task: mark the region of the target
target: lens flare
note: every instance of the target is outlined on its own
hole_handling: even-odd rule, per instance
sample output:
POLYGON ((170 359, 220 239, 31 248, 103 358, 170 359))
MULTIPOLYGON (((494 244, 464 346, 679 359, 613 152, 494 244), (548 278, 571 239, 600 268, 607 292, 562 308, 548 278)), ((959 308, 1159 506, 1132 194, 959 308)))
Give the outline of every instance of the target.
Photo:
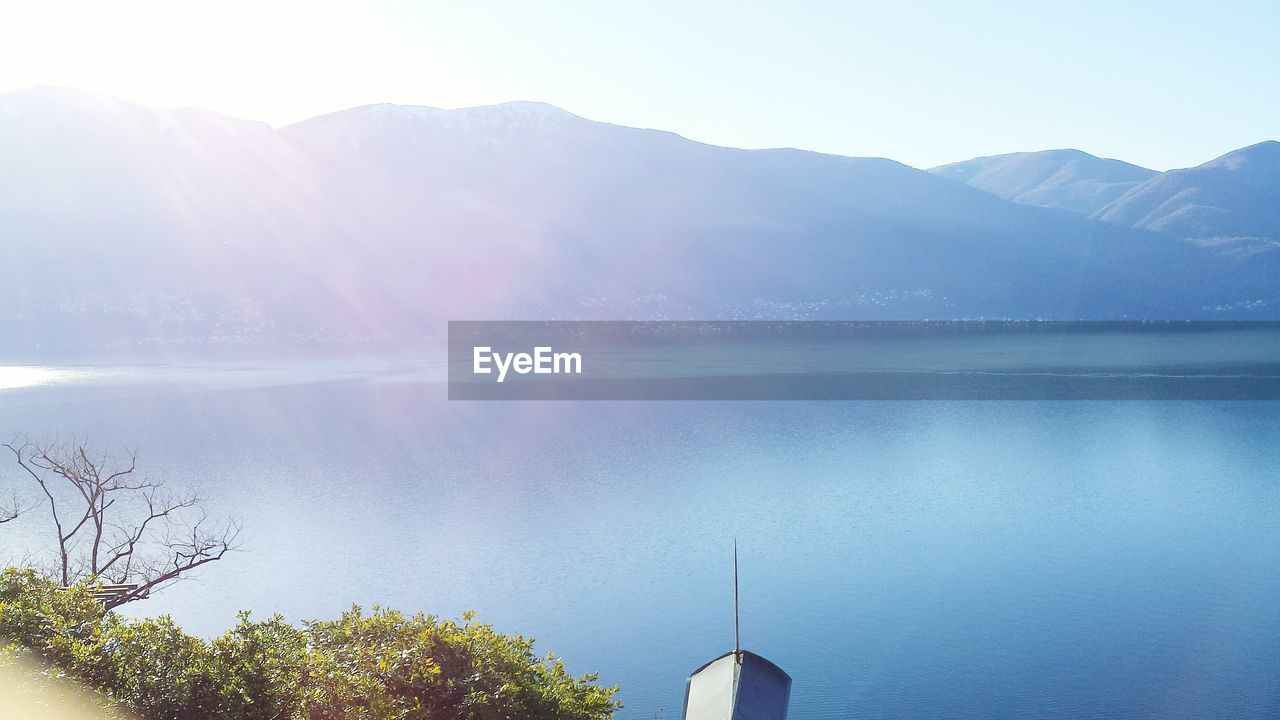
POLYGON ((0 717, 30 720, 127 720, 125 715, 105 709, 104 699, 70 681, 29 662, 6 655, 0 650, 0 717))

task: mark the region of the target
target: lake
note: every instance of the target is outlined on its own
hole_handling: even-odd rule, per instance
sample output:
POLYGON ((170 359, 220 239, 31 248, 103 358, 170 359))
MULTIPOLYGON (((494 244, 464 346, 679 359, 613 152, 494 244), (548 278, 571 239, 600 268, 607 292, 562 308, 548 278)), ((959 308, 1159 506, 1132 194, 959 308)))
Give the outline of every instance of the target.
MULTIPOLYGON (((88 437, 100 447, 136 446, 146 469, 206 494, 213 509, 238 516, 245 523, 244 550, 129 610, 172 615, 190 631, 213 636, 232 625, 238 609, 299 619, 334 616, 353 603, 454 615, 471 608, 502 630, 530 634, 580 672, 593 671, 622 687, 622 720, 678 719, 687 673, 733 646, 731 542, 740 547, 743 646, 771 659, 793 675, 792 720, 831 718, 1262 718, 1280 715, 1280 403, 1243 401, 560 402, 447 402, 440 358, 399 352, 375 358, 341 357, 61 368, 36 365, 0 374, 0 435, 88 437)), ((18 553, 38 529, 31 518, 0 528, 0 541, 18 553)), ((6 463, 0 478, 18 479, 6 463)))

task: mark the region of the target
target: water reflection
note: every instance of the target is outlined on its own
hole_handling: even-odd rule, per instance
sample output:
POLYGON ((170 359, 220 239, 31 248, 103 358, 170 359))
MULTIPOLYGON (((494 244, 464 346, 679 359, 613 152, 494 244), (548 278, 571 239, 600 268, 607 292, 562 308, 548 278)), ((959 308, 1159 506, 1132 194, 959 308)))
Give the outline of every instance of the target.
POLYGON ((30 366, 0 365, 0 391, 13 389, 80 381, 91 378, 93 373, 86 370, 45 366, 30 366))

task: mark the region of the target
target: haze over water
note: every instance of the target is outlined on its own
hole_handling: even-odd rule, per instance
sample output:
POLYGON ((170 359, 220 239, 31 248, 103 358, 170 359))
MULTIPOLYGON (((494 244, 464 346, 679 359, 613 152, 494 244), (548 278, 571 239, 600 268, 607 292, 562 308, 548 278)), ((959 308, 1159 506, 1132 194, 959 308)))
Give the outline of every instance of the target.
MULTIPOLYGON (((449 403, 432 370, 399 358, 336 365, 330 361, 110 369, 73 384, 27 382, 0 392, 0 433, 90 437, 99 447, 136 445, 145 468, 209 495, 211 508, 239 515, 246 525, 244 550, 135 608, 138 614, 170 613, 189 630, 210 636, 230 627, 239 608, 298 619, 334 616, 352 602, 455 615, 469 608, 504 630, 531 634, 578 670, 622 686, 623 720, 678 717, 685 675, 732 645, 731 541, 741 547, 744 646, 776 661, 795 678, 791 718, 951 717, 1262 718, 1280 713, 1280 490, 1280 406, 1270 402, 1229 402, 449 403)), ((38 528, 30 519, 0 529, 0 542, 17 553, 38 528)))

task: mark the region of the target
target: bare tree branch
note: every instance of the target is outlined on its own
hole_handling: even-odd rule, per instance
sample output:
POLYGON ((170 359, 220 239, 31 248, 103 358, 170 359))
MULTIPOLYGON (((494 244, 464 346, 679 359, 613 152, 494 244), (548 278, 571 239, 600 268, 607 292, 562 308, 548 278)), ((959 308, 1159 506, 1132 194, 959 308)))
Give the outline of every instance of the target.
POLYGON ((15 520, 30 508, 23 506, 15 492, 3 505, 0 505, 0 524, 2 524, 15 520))
MULTIPOLYGON (((81 581, 136 585, 134 589, 107 602, 110 607, 143 598, 208 563, 219 560, 236 547, 241 527, 234 520, 211 532, 202 499, 193 493, 178 494, 167 491, 162 483, 138 472, 137 452, 129 449, 121 462, 107 452, 96 454, 85 444, 36 443, 25 439, 4 444, 14 455, 19 466, 40 489, 46 500, 56 545, 57 576, 65 587, 81 581)), ((0 507, 0 522, 11 520, 9 509, 0 507)), ((15 498, 14 517, 19 513, 15 498)))

